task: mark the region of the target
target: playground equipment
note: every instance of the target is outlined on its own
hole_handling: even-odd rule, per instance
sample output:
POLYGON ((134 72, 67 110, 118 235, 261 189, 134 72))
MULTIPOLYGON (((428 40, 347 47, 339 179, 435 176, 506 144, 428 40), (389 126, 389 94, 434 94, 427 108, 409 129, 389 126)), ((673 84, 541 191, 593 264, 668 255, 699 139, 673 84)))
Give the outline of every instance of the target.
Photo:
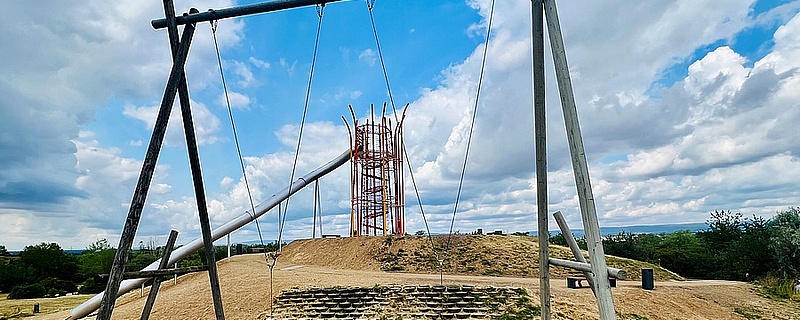
POLYGON ((386 106, 385 103, 381 115, 376 119, 373 106, 370 116, 361 124, 353 113, 353 128, 347 127, 350 134, 351 150, 354 150, 351 161, 351 205, 350 236, 363 236, 405 235, 404 216, 404 206, 403 163, 404 153, 402 133, 402 116, 398 123, 393 124, 391 119, 386 116, 386 106))
MULTIPOLYGON (((193 9, 183 16, 175 17, 172 0, 164 0, 165 19, 151 21, 154 28, 168 28, 173 58, 173 63, 152 135, 105 292, 74 308, 69 319, 83 317, 99 307, 98 319, 110 319, 116 297, 143 283, 144 279, 122 281, 122 272, 137 229, 164 136, 169 115, 177 94, 180 98, 180 104, 203 236, 176 250, 169 259, 168 266, 204 245, 216 317, 224 320, 213 247, 213 242, 259 217, 302 188, 353 158, 351 236, 398 234, 404 234, 402 165, 403 159, 402 120, 395 119, 395 128, 382 112, 379 122, 372 117, 360 126, 355 118, 351 134, 352 148, 327 164, 289 184, 286 189, 212 232, 209 225, 203 184, 186 80, 183 70, 197 22, 208 21, 311 5, 321 5, 339 0, 275 0, 264 3, 203 12, 193 9), (185 25, 182 36, 178 36, 178 25, 185 25)), ((601 320, 616 319, 607 273, 611 270, 606 265, 589 174, 556 7, 555 0, 532 0, 533 93, 534 101, 539 244, 540 254, 541 319, 550 320, 549 264, 571 267, 594 275, 591 284, 596 296, 601 320), (547 177, 544 83, 544 19, 547 23, 578 195, 591 264, 550 259, 548 246, 547 177)), ((144 269, 156 270, 159 260, 144 269)), ((475 111, 481 86, 479 81, 475 102, 475 111)), ((489 26, 490 30, 494 4, 493 0, 489 26)), ((480 74, 482 79, 486 53, 480 74)), ((467 161, 465 156, 462 180, 467 161)), ((453 215, 454 221, 458 197, 453 215)))
MULTIPOLYGON (((336 158, 299 178, 289 186, 256 206, 255 212, 246 212, 233 219, 211 232, 211 239, 216 240, 248 224, 266 213, 295 193, 344 164, 350 159, 351 150, 346 150, 336 158)), ((170 256, 168 266, 176 263, 203 246, 203 238, 198 238, 174 250, 170 256)), ((72 310, 70 319, 78 319, 87 315, 99 307, 104 293, 100 293, 72 310)), ((122 281, 114 298, 138 287, 149 279, 133 279, 122 281)), ((154 270, 158 268, 160 259, 147 266, 142 270, 154 270)))

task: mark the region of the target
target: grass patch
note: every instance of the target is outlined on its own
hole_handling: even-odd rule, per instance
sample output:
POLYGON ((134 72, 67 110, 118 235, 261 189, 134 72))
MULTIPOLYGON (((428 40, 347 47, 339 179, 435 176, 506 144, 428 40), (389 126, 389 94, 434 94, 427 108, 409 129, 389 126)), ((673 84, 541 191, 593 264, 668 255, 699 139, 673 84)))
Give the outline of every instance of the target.
POLYGON ((734 307, 734 312, 746 318, 747 319, 760 319, 763 317, 754 311, 739 307, 734 307))
POLYGON ((536 316, 541 316, 541 307, 532 303, 527 295, 527 292, 523 289, 513 290, 520 295, 520 298, 516 302, 513 307, 506 309, 504 313, 497 318, 501 320, 520 320, 531 319, 536 316))
POLYGON ((40 314, 49 314, 71 309, 87 300, 93 296, 92 294, 67 296, 52 298, 18 299, 7 299, 8 294, 4 293, 0 295, 0 319, 8 319, 20 317, 33 316, 33 307, 37 302, 40 306, 40 314))
POLYGON ((618 317, 619 320, 649 320, 649 318, 633 313, 629 313, 625 314, 617 313, 618 317))
POLYGON ((759 292, 770 299, 777 300, 785 300, 800 301, 800 294, 794 294, 793 288, 795 283, 793 279, 790 279, 773 276, 767 276, 756 282, 759 287, 759 292))

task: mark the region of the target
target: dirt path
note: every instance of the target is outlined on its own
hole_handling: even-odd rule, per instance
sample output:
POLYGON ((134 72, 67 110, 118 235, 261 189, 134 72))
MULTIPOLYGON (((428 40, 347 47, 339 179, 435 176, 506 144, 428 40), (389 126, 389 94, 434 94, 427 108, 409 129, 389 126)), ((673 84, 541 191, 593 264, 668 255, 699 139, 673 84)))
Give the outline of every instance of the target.
MULTIPOLYGON (((613 291, 616 310, 630 319, 746 319, 743 314, 758 315, 763 319, 800 319, 800 305, 776 302, 757 296, 751 284, 728 281, 681 281, 657 282, 655 290, 647 291, 640 289, 640 281, 620 281, 613 291)), ((242 255, 220 262, 219 270, 226 317, 230 319, 256 319, 270 312, 270 282, 274 296, 291 287, 372 286, 379 284, 407 284, 411 285, 438 284, 441 277, 437 274, 390 273, 371 270, 347 270, 316 266, 304 265, 285 259, 279 262, 270 281, 270 274, 262 255, 242 255)), ((176 286, 170 281, 164 283, 150 319, 212 319, 214 314, 206 274, 199 273, 180 277, 176 286)), ((554 319, 597 319, 597 306, 590 289, 567 289, 565 279, 555 279, 551 281, 554 319)), ((534 301, 538 301, 539 279, 531 278, 443 275, 444 284, 467 284, 485 286, 523 287, 528 289, 534 301)), ((139 289, 120 298, 114 312, 114 319, 131 319, 138 318, 146 298, 140 296, 139 289)), ((34 317, 33 319, 66 319, 68 311, 51 315, 34 317)))

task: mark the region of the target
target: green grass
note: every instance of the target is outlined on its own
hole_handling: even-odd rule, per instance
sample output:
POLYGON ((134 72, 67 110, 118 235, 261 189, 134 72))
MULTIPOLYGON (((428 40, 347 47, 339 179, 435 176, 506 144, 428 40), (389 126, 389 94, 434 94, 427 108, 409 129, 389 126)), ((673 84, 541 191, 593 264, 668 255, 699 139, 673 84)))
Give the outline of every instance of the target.
POLYGON ((19 299, 7 299, 8 294, 4 293, 0 295, 0 319, 15 319, 29 316, 33 316, 33 307, 37 302, 40 306, 40 314, 49 314, 71 309, 87 300, 93 296, 93 294, 68 296, 53 298, 19 299))
POLYGON ((633 313, 623 314, 617 313, 618 317, 619 320, 649 320, 649 318, 633 313))
POLYGON ((756 284, 760 286, 759 292, 769 298, 775 300, 783 300, 800 301, 800 294, 794 293, 793 288, 795 283, 793 279, 773 276, 768 276, 757 281, 756 284))
POLYGON ((761 315, 759 315, 755 313, 756 311, 747 310, 743 308, 739 307, 735 307, 737 308, 734 308, 734 312, 746 318, 747 319, 762 319, 761 315))

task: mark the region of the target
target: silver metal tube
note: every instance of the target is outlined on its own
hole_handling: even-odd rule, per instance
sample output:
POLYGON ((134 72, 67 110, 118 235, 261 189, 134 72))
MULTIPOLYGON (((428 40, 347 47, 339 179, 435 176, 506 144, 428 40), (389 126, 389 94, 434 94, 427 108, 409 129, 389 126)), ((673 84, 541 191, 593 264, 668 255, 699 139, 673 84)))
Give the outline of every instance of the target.
MULTIPOLYGON (((281 202, 314 181, 331 172, 349 160, 351 153, 349 149, 331 161, 300 178, 291 184, 291 189, 288 187, 256 206, 254 215, 248 211, 212 231, 212 239, 217 240, 251 222, 266 213, 281 202)), ((98 309, 104 293, 101 292, 72 310, 69 319, 78 319, 85 316, 98 309)), ((168 264, 174 264, 186 257, 203 246, 203 238, 200 237, 179 248, 175 249, 170 258, 168 264)), ((140 284, 144 283, 147 279, 132 279, 122 281, 117 293, 117 297, 133 289, 137 288, 140 284)), ((154 270, 158 268, 161 259, 158 259, 141 270, 154 270)))

